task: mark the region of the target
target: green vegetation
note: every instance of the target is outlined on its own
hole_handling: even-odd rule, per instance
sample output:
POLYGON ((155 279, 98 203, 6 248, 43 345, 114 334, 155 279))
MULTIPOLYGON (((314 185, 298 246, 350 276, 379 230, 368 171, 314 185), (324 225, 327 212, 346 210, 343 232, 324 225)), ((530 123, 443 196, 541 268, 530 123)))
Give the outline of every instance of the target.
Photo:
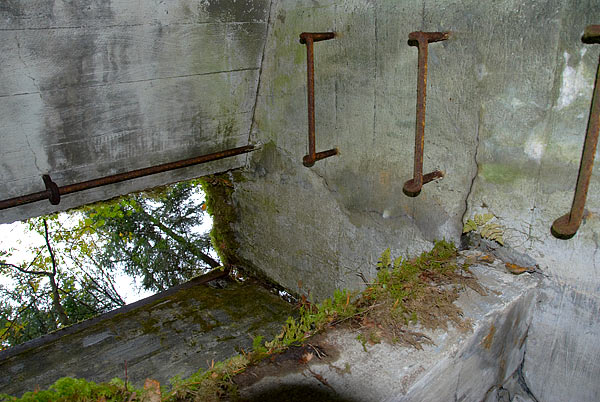
POLYGON ((24 402, 48 402, 52 401, 65 402, 95 402, 99 401, 112 402, 130 401, 134 402, 141 401, 144 394, 143 390, 135 389, 116 378, 107 383, 96 384, 95 382, 65 377, 58 380, 47 390, 35 391, 26 393, 20 398, 13 397, 4 394, 0 394, 0 401, 5 402, 11 402, 15 401, 24 402))
MULTIPOLYGON (((171 381, 171 390, 162 394, 162 401, 218 401, 222 398, 236 399, 237 391, 233 378, 250 366, 276 353, 280 353, 292 346, 301 345, 312 336, 333 326, 344 325, 358 332, 357 338, 367 353, 367 346, 385 341, 402 343, 420 349, 424 343, 432 343, 427 336, 415 330, 415 325, 431 329, 441 328, 446 330, 449 320, 456 327, 462 330, 470 329, 470 323, 462 319, 460 309, 452 303, 458 298, 458 290, 467 286, 481 293, 485 293, 465 264, 460 266, 456 262, 457 250, 454 244, 444 241, 437 241, 432 250, 412 259, 392 258, 390 249, 385 250, 377 264, 378 272, 377 278, 360 294, 354 295, 346 290, 336 291, 333 297, 315 305, 302 297, 297 319, 289 316, 280 334, 270 341, 266 341, 260 336, 254 337, 252 350, 218 363, 213 362, 208 370, 201 370, 184 380, 176 378, 171 381)), ((90 401, 95 399, 64 399, 62 394, 56 394, 48 399, 20 399, 5 397, 5 401, 54 401, 73 400, 90 401)), ((139 401, 140 390, 134 395, 130 393, 128 399, 123 394, 122 399, 109 399, 105 400, 139 401)), ((118 380, 114 380, 104 387, 114 386, 118 380)), ((57 389, 55 384, 50 389, 57 389)))
POLYGON ((233 185, 227 174, 222 174, 203 177, 200 181, 206 198, 206 210, 213 219, 213 225, 210 235, 211 242, 223 265, 228 266, 237 262, 236 252, 239 246, 237 242, 231 225, 236 219, 236 213, 231 199, 233 191, 233 185))
POLYGON ((288 317, 282 331, 274 340, 264 343, 269 353, 279 352, 291 346, 300 344, 311 336, 331 326, 341 322, 360 313, 358 309, 352 301, 352 294, 346 290, 341 291, 335 290, 333 299, 326 299, 320 304, 311 304, 305 300, 301 303, 299 318, 288 317))
POLYGON ((30 340, 57 329, 113 309, 125 304, 115 288, 114 272, 97 264, 97 256, 101 251, 96 237, 78 224, 64 223, 57 214, 40 218, 34 218, 27 221, 32 242, 28 250, 32 258, 18 263, 14 254, 15 250, 0 250, 0 275, 10 280, 0 284, 0 349, 30 340))
POLYGON ((420 349, 422 343, 430 343, 429 338, 423 334, 408 328, 408 324, 417 324, 423 328, 432 329, 441 328, 446 329, 448 320, 458 328, 466 331, 471 325, 462 319, 460 309, 452 303, 458 298, 458 290, 466 285, 481 293, 485 293, 471 274, 466 265, 459 266, 456 262, 457 250, 454 244, 444 241, 437 241, 431 251, 423 253, 418 257, 407 260, 399 258, 392 261, 390 250, 385 250, 378 263, 379 270, 376 281, 363 292, 356 305, 365 312, 360 317, 360 327, 367 331, 370 343, 378 343, 374 340, 381 339, 408 344, 420 349))
POLYGON ((171 380, 172 386, 172 390, 163 396, 162 401, 169 402, 183 401, 206 402, 215 402, 220 401, 222 397, 227 396, 232 397, 236 397, 236 387, 232 380, 235 375, 245 370, 251 361, 247 355, 237 355, 223 362, 215 363, 213 361, 212 367, 207 370, 201 370, 184 380, 177 378, 171 380))
POLYGON ((479 214, 474 215, 473 219, 468 219, 463 228, 463 234, 473 231, 480 234, 482 238, 483 238, 495 241, 501 245, 504 245, 503 237, 504 233, 504 228, 500 225, 496 223, 490 223, 488 222, 494 218, 494 215, 488 213, 483 215, 479 214))
POLYGON ((194 232, 194 228, 203 223, 203 207, 196 196, 200 195, 200 180, 192 180, 140 193, 135 193, 109 201, 90 205, 82 208, 84 216, 81 226, 96 233, 102 238, 103 244, 99 258, 100 264, 105 267, 120 268, 129 276, 142 278, 142 288, 149 290, 162 291, 221 265, 210 256, 211 242, 206 234, 194 232))

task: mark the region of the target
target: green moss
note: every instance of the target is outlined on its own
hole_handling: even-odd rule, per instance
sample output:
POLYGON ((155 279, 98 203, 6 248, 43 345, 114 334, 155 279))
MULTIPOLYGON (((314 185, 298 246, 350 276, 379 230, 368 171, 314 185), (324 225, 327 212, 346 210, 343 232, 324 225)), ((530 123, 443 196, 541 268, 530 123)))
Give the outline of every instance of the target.
POLYGON ((213 217, 213 226, 210 234, 211 242, 220 259, 222 264, 226 266, 233 265, 238 261, 236 254, 239 245, 236 240, 231 224, 236 221, 236 212, 232 202, 233 184, 228 174, 222 174, 204 177, 200 181, 206 196, 206 200, 207 212, 213 217))
POLYGON ((462 311, 453 303, 458 297, 458 289, 467 286, 482 294, 486 293, 469 272, 466 265, 459 266, 456 262, 457 252, 455 245, 445 241, 436 241, 432 250, 412 259, 406 260, 399 258, 392 261, 390 250, 385 251, 377 264, 379 269, 377 280, 364 291, 357 305, 369 311, 362 317, 362 326, 369 329, 369 342, 374 343, 383 337, 394 342, 402 342, 420 349, 423 342, 430 342, 428 338, 423 334, 408 330, 405 326, 418 323, 423 327, 428 329, 447 328, 447 321, 452 322, 457 329, 466 330, 470 327, 470 323, 462 319, 462 311))
POLYGON ((65 377, 58 380, 46 390, 25 393, 21 398, 12 397, 4 394, 0 394, 0 401, 29 402, 66 401, 89 402, 94 402, 102 400, 108 402, 133 401, 141 401, 144 395, 144 391, 139 389, 135 389, 116 378, 107 383, 96 383, 88 380, 65 377))
POLYGON ((491 163, 487 164, 481 164, 479 172, 484 179, 489 182, 499 184, 506 184, 511 183, 521 178, 525 175, 523 171, 518 167, 513 165, 495 163, 491 163))
POLYGON ((144 334, 154 334, 159 333, 161 328, 161 324, 159 322, 156 318, 151 316, 151 312, 148 312, 149 314, 148 318, 144 319, 140 324, 144 334))
POLYGON ((294 63, 296 64, 300 64, 305 63, 306 57, 306 55, 305 46, 299 46, 295 48, 294 59, 294 63))

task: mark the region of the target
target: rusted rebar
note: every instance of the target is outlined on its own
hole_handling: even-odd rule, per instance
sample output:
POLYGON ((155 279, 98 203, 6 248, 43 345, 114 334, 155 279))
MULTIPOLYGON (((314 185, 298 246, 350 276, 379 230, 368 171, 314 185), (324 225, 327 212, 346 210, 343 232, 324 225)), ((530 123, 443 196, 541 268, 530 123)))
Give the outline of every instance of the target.
POLYGON ((416 197, 421 191, 423 185, 433 180, 443 177, 445 173, 437 170, 433 172, 423 175, 423 158, 426 102, 427 67, 428 59, 428 44, 432 42, 443 41, 449 38, 449 32, 425 32, 417 31, 409 34, 408 44, 411 46, 418 46, 418 69, 417 92, 416 115, 415 140, 414 165, 414 170, 413 179, 406 181, 403 187, 403 191, 407 196, 416 197))
MULTIPOLYGON (((600 128, 600 61, 599 59, 594 87, 591 106, 578 177, 573 202, 570 212, 560 217, 554 221, 550 232, 556 237, 560 239, 568 239, 574 236, 579 228, 582 222, 589 185, 591 179, 600 128)), ((591 25, 586 28, 581 41, 589 44, 594 43, 600 43, 600 25, 591 25)))
POLYGON ((191 166, 221 159, 246 153, 253 151, 255 147, 253 145, 249 145, 197 157, 135 170, 69 185, 59 187, 52 181, 49 175, 43 175, 43 180, 46 187, 45 191, 30 194, 0 201, 0 210, 18 206, 46 199, 49 199, 53 205, 57 205, 60 201, 60 197, 64 195, 111 184, 177 169, 191 166))
POLYGON ((332 39, 336 36, 334 32, 313 33, 305 32, 300 35, 300 43, 306 45, 307 51, 307 85, 308 119, 308 154, 303 157, 303 164, 307 167, 313 166, 316 161, 338 154, 337 147, 326 151, 316 153, 315 124, 315 111, 314 88, 314 56, 313 43, 320 41, 332 39))

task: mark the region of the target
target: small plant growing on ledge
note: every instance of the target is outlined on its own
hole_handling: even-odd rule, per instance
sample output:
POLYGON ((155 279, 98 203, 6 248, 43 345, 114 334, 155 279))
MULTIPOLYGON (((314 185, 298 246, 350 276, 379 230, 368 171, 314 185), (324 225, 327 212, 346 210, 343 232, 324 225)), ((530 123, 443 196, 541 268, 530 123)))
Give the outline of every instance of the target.
POLYGON ((468 219, 463 228, 463 235, 472 231, 480 234, 482 238, 494 241, 504 246, 503 238, 504 232, 504 228, 497 223, 489 223, 489 221, 496 217, 492 214, 487 213, 485 214, 478 214, 474 215, 473 219, 468 219))
POLYGON ((370 328, 368 339, 381 339, 408 344, 420 349, 422 343, 431 343, 430 339, 424 334, 408 329, 408 324, 420 324, 421 327, 430 329, 447 328, 448 320, 459 328, 465 330, 469 328, 471 324, 461 319, 462 311, 452 303, 458 298, 458 291, 460 287, 468 286, 480 293, 485 293, 466 265, 459 266, 456 262, 457 250, 454 244, 442 240, 436 242, 432 250, 412 259, 406 260, 398 258, 392 261, 390 249, 385 250, 377 265, 378 269, 377 279, 363 293, 357 305, 366 312, 361 317, 361 328, 370 328))

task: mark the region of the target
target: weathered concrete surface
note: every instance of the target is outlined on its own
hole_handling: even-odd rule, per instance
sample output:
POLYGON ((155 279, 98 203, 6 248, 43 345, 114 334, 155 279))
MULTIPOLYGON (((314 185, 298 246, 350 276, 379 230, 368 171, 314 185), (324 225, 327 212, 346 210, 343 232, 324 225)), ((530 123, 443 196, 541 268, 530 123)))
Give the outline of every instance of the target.
POLYGON ((375 275, 375 262, 385 248, 391 247, 394 254, 413 255, 430 247, 433 238, 458 241, 464 221, 477 213, 493 213, 504 228, 505 244, 532 257, 548 276, 542 287, 547 298, 535 308, 535 323, 529 333, 524 375, 533 393, 550 401, 576 395, 587 401, 598 400, 598 391, 588 379, 600 377, 600 344, 586 340, 600 336, 600 326, 589 319, 597 314, 600 299, 599 246, 600 180, 594 169, 587 204, 588 214, 577 235, 569 241, 557 240, 549 233, 553 221, 570 209, 586 127, 600 46, 583 44, 580 39, 586 25, 600 23, 600 4, 596 1, 539 1, 503 0, 498 2, 462 1, 318 1, 275 1, 271 13, 252 138, 266 146, 251 157, 244 182, 238 183, 234 197, 241 216, 236 228, 242 257, 292 291, 326 297, 336 288, 361 288, 360 273, 368 279, 375 275), (408 198, 402 192, 402 184, 412 176, 417 49, 406 44, 409 31, 452 31, 449 41, 430 44, 424 170, 442 169, 447 175, 436 183, 427 184, 418 198, 408 198), (305 47, 297 42, 302 31, 336 31, 336 39, 315 44, 317 151, 338 147, 341 155, 317 162, 311 169, 300 163, 307 150, 305 47))
MULTIPOLYGON (((323 297, 336 285, 347 286, 360 283, 354 272, 373 275, 373 263, 387 246, 409 255, 426 249, 432 240, 444 237, 458 242, 464 220, 475 213, 493 212, 506 229, 506 243, 530 254, 555 275, 595 290, 598 282, 589 282, 590 261, 596 262, 594 237, 600 227, 591 212, 576 239, 567 242, 554 239, 548 231, 554 219, 568 211, 578 167, 600 47, 581 44, 580 37, 585 26, 600 18, 600 5, 593 3, 503 1, 495 4, 440 2, 374 2, 350 0, 339 6, 336 2, 282 1, 273 6, 255 120, 254 138, 267 146, 252 158, 246 180, 235 194, 241 211, 238 234, 244 241, 240 252, 259 267, 274 266, 272 274, 293 290, 305 271, 319 271, 319 278, 330 286, 311 282, 312 293, 323 297), (425 160, 425 172, 438 168, 447 172, 443 180, 426 185, 418 198, 407 198, 400 189, 412 173, 417 49, 406 44, 409 31, 420 29, 452 31, 450 40, 430 45, 425 160), (305 49, 297 40, 301 31, 338 31, 337 39, 315 43, 317 149, 340 148, 340 155, 319 162, 310 170, 300 164, 307 147, 305 49), (268 240, 273 250, 291 250, 278 257, 278 265, 262 264, 274 256, 256 246, 268 240), (254 230, 267 220, 271 236, 254 230), (568 260, 571 270, 559 269, 568 260)), ((587 209, 594 212, 600 193, 600 182, 593 177, 587 209)))
MULTIPOLYGON (((270 4, 269 0, 220 0, 200 1, 192 0, 131 2, 126 0, 34 1, 3 1, 0 5, 0 161, 0 200, 44 190, 41 175, 48 174, 60 186, 201 155, 247 144, 253 114, 270 4)), ((47 201, 0 212, 0 222, 7 222, 80 205, 134 191, 242 166, 246 160, 243 156, 63 197, 60 207, 52 207, 47 201)))
POLYGON ((446 331, 424 331, 436 343, 421 350, 403 346, 384 343, 367 346, 366 353, 355 332, 345 329, 336 329, 314 344, 324 346, 326 351, 337 356, 320 361, 315 355, 307 365, 299 365, 295 371, 265 377, 248 387, 241 389, 242 397, 252 400, 270 400, 269 395, 277 393, 279 389, 288 389, 291 395, 297 390, 316 388, 330 394, 329 400, 358 401, 427 401, 482 400, 519 370, 525 351, 526 340, 532 318, 533 306, 537 300, 540 276, 533 274, 515 276, 507 272, 502 264, 473 266, 472 270, 482 286, 488 290, 488 296, 482 296, 471 290, 464 291, 457 302, 464 311, 464 317, 473 321, 473 330, 466 333, 453 328, 446 331))
POLYGON ((96 381, 107 381, 115 377, 125 379, 125 360, 127 365, 128 380, 137 386, 142 386, 146 378, 152 378, 167 386, 168 380, 179 374, 183 379, 200 369, 209 367, 212 360, 221 361, 238 353, 241 349, 251 349, 253 337, 259 335, 271 338, 277 334, 293 309, 290 305, 261 286, 251 281, 242 283, 220 280, 217 285, 194 285, 193 279, 165 297, 159 294, 130 306, 110 313, 108 319, 101 316, 89 322, 84 322, 0 353, 0 392, 19 396, 24 392, 34 390, 36 386, 44 388, 63 376, 71 376, 96 381))

